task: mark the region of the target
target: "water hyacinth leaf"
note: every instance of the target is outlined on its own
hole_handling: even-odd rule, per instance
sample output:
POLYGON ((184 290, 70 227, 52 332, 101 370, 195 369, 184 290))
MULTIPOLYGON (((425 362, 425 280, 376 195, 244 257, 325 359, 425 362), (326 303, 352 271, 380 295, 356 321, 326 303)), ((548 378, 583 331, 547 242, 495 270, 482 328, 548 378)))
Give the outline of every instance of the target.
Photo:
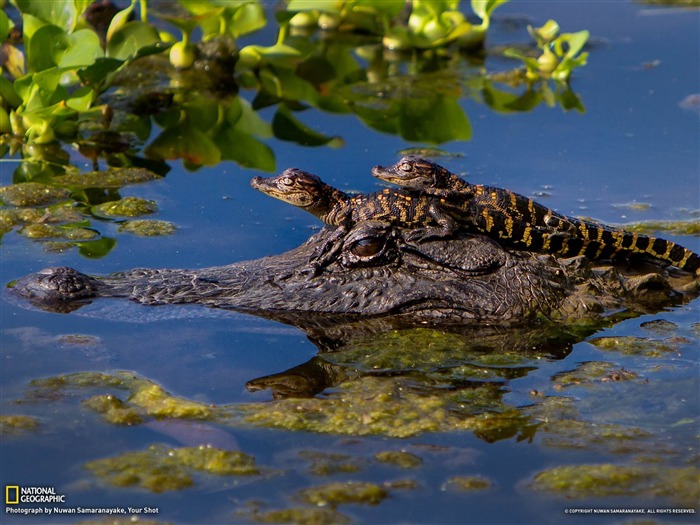
POLYGON ((233 12, 230 23, 228 25, 230 34, 235 38, 251 33, 264 27, 267 23, 264 8, 258 3, 249 2, 244 4, 233 12))
POLYGON ((52 49, 55 42, 61 42, 65 37, 66 33, 59 27, 50 24, 46 24, 36 30, 26 44, 27 60, 27 64, 30 71, 37 72, 48 69, 57 65, 53 53, 46 51, 52 49))
POLYGON ((84 86, 76 90, 66 101, 67 106, 79 112, 86 112, 91 106, 95 96, 94 91, 88 87, 84 86))
POLYGON ((496 8, 501 5, 508 2, 510 0, 471 0, 471 7, 474 13, 486 23, 487 23, 491 15, 496 8))
POLYGON ((13 25, 7 16, 5 12, 0 10, 0 42, 4 42, 8 35, 13 25))
POLYGON ((99 57, 92 64, 78 71, 78 75, 82 83, 88 86, 98 86, 104 82, 109 76, 123 65, 124 61, 112 58, 99 57))
POLYGON ((16 3, 23 15, 28 14, 37 18, 47 24, 52 24, 66 31, 71 31, 75 26, 77 16, 73 0, 57 0, 45 1, 17 0, 16 3))
POLYGON ((114 33, 107 45, 107 56, 110 57, 125 60, 135 57, 142 48, 158 43, 160 41, 159 36, 155 28, 149 24, 143 22, 131 21, 114 33))
POLYGON ((179 125, 163 130, 160 135, 143 151, 147 156, 162 160, 181 158, 193 166, 215 165, 221 161, 221 152, 208 136, 184 119, 179 125))
POLYGON ((330 13, 339 13, 344 3, 344 2, 337 0, 320 1, 318 0, 290 0, 287 5, 287 10, 293 12, 311 10, 319 10, 330 13))
POLYGON ((82 29, 70 34, 66 34, 62 39, 53 43, 53 55, 57 66, 65 68, 90 65, 97 59, 103 57, 103 53, 98 35, 94 31, 87 29, 82 29))
POLYGON ((79 254, 87 258, 95 259, 96 258, 101 258, 105 256, 115 247, 117 243, 116 239, 107 237, 103 237, 97 240, 76 242, 72 244, 78 247, 79 254))
POLYGON ((328 136, 320 133, 308 127, 293 116, 291 112, 284 106, 280 106, 274 116, 272 126, 274 135, 279 139, 297 143, 306 146, 315 146, 328 145, 331 147, 339 147, 343 145, 343 140, 339 137, 328 136))
POLYGON ((4 76, 0 76, 0 96, 5 104, 11 108, 16 108, 22 103, 22 99, 18 95, 15 90, 13 84, 9 79, 4 76))
POLYGON ((106 41, 109 42, 114 34, 116 32, 121 29, 127 24, 136 4, 136 0, 132 0, 130 5, 126 8, 120 11, 115 14, 111 21, 106 34, 106 41))

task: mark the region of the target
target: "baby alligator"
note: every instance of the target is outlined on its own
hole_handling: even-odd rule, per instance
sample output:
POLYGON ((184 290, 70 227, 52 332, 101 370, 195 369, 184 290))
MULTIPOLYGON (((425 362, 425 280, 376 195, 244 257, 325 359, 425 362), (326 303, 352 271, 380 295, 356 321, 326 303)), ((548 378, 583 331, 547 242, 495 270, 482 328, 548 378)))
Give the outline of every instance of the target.
POLYGON ((431 196, 439 198, 442 210, 452 215, 461 223, 473 221, 486 224, 485 233, 513 242, 524 244, 527 249, 568 256, 586 255, 590 259, 606 259, 638 253, 671 263, 681 269, 700 275, 700 256, 693 252, 671 241, 634 233, 599 223, 561 215, 527 197, 505 189, 471 184, 433 162, 413 156, 407 156, 391 167, 375 166, 372 171, 373 176, 409 189, 420 190, 431 196))
POLYGON ((459 227, 450 214, 444 212, 438 207, 439 199, 433 197, 421 198, 411 191, 387 189, 374 193, 351 196, 323 182, 319 177, 295 168, 289 168, 277 176, 268 178, 256 177, 251 180, 251 186, 266 194, 306 210, 327 224, 340 227, 340 235, 348 230, 358 222, 370 220, 381 221, 396 226, 414 229, 407 235, 410 240, 421 240, 431 237, 446 237, 455 232, 459 227))
MULTIPOLYGON (((446 237, 457 231, 461 226, 445 208, 447 204, 444 198, 408 190, 387 189, 374 193, 351 196, 323 182, 319 177, 295 168, 289 168, 276 177, 266 178, 256 177, 251 180, 251 186, 271 196, 304 209, 317 217, 327 224, 339 227, 334 239, 338 239, 358 222, 373 220, 412 230, 405 235, 406 241, 420 241, 430 238, 446 237)), ((488 234, 490 221, 504 222, 508 218, 495 209, 489 217, 479 216, 472 222, 470 230, 488 234)), ((524 248, 530 246, 520 239, 532 236, 542 237, 551 235, 551 231, 536 227, 528 227, 527 236, 523 231, 505 238, 515 245, 524 248)))

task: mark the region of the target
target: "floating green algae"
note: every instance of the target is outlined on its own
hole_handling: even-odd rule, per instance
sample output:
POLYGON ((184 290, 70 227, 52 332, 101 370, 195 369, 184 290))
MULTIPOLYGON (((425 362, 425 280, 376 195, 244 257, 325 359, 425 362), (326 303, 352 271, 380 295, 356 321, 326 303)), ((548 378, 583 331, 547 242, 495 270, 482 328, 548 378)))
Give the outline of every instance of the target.
POLYGON ((119 372, 112 374, 106 374, 95 372, 80 372, 32 381, 33 390, 29 397, 54 398, 64 395, 70 390, 92 388, 115 389, 128 391, 128 398, 124 402, 114 396, 110 398, 96 397, 86 401, 85 406, 101 413, 107 421, 119 424, 133 424, 139 418, 151 417, 162 418, 180 418, 206 420, 215 418, 219 413, 215 407, 173 396, 151 381, 129 372, 119 372))
POLYGON ((625 355, 638 355, 655 358, 667 356, 672 353, 678 353, 680 344, 690 343, 689 340, 674 338, 659 340, 642 337, 632 336, 604 336, 591 339, 587 342, 602 350, 611 351, 615 351, 625 355))
POLYGON ((552 379, 553 389, 558 390, 574 386, 595 386, 602 382, 612 382, 632 380, 638 377, 636 373, 624 369, 612 363, 597 361, 587 361, 589 362, 580 363, 575 370, 558 373, 552 379))
POLYGON ((119 232, 125 232, 142 237, 161 236, 170 235, 176 232, 177 228, 175 225, 169 222, 160 220, 129 220, 121 224, 119 228, 119 232))
POLYGON ((362 465, 359 460, 346 454, 322 452, 323 451, 305 451, 299 453, 300 457, 310 462, 309 473, 320 476, 327 476, 342 473, 354 473, 362 470, 362 465))
POLYGON ((0 200, 6 205, 20 207, 42 206, 46 205, 67 199, 71 194, 68 190, 45 184, 34 182, 24 182, 7 186, 0 188, 0 200))
POLYGON ((327 506, 334 507, 345 504, 356 504, 377 505, 389 495, 386 489, 374 483, 354 481, 332 483, 308 488, 301 490, 298 494, 299 498, 306 502, 320 507, 327 506))
MULTIPOLYGON (((322 398, 296 399, 282 399, 268 403, 244 404, 237 407, 243 415, 243 422, 258 426, 291 430, 354 435, 380 434, 395 437, 408 437, 424 432, 467 430, 498 434, 515 432, 527 421, 518 410, 501 406, 499 411, 484 412, 465 403, 462 397, 465 393, 426 388, 411 388, 410 382, 403 383, 395 378, 365 376, 341 384, 332 392, 322 398)), ((493 390, 486 387, 469 390, 469 395, 476 397, 482 395, 492 400, 493 390)))
POLYGON ((352 522, 349 518, 330 508, 316 507, 291 507, 293 508, 264 510, 257 509, 238 511, 237 515, 250 521, 258 523, 312 525, 342 525, 352 522))
POLYGON ((130 217, 134 217, 151 214, 157 212, 158 208, 155 202, 141 198, 135 197, 126 197, 118 200, 106 202, 92 207, 92 211, 95 215, 109 218, 130 217))
POLYGON ((132 168, 112 168, 106 171, 95 171, 83 173, 72 173, 63 175, 54 179, 59 184, 76 189, 98 188, 111 189, 117 189, 129 185, 147 182, 161 178, 160 176, 146 169, 130 167, 132 168))
POLYGON ((15 436, 34 431, 38 428, 39 424, 38 420, 34 417, 23 415, 0 415, 0 435, 6 436, 11 435, 15 436))
POLYGON ((535 490, 555 493, 567 498, 580 498, 622 496, 637 497, 644 501, 662 497, 668 498, 676 504, 692 507, 696 506, 700 496, 700 469, 693 467, 635 466, 611 464, 585 464, 561 466, 545 470, 535 475, 530 485, 535 490))
POLYGON ((85 468, 106 482, 116 486, 136 486, 156 492, 161 492, 177 490, 194 485, 193 473, 200 473, 219 476, 247 476, 260 474, 253 457, 241 452, 224 450, 207 446, 172 448, 161 445, 153 445, 143 451, 128 452, 114 457, 95 460, 85 464, 85 468))
POLYGON ((700 221, 693 220, 687 221, 646 221, 621 225, 625 230, 637 233, 652 235, 657 232, 663 232, 675 235, 700 235, 700 221))
POLYGON ((39 223, 37 224, 28 224, 19 232, 24 236, 31 239, 64 239, 68 240, 81 241, 93 239, 100 235, 94 230, 76 225, 55 225, 39 223))
POLYGON ((91 397, 83 402, 83 405, 103 415, 104 419, 110 423, 120 425, 131 425, 143 423, 144 420, 137 410, 129 406, 117 397, 110 394, 104 394, 91 397))
POLYGON ((406 469, 416 468, 422 465, 422 459, 414 454, 404 451, 396 451, 392 450, 390 451, 385 451, 379 452, 374 455, 374 458, 378 461, 406 469))
POLYGON ((489 479, 478 476, 453 476, 446 480, 440 489, 455 492, 465 492, 482 491, 490 489, 492 487, 492 483, 489 479))

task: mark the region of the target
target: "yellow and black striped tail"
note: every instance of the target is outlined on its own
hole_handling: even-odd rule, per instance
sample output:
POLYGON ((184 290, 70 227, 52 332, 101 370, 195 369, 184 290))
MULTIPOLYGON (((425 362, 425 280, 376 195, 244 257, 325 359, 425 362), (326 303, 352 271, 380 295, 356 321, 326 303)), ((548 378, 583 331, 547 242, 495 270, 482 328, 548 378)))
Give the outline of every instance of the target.
POLYGON ((572 220, 580 234, 575 235, 536 226, 518 221, 514 221, 509 217, 494 217, 495 213, 491 211, 482 214, 477 226, 487 233, 502 240, 507 244, 532 251, 539 251, 569 257, 584 255, 592 260, 611 259, 629 256, 636 253, 645 255, 672 264, 680 269, 700 276, 700 255, 674 242, 593 223, 588 221, 572 220))
POLYGON ((599 226, 595 236, 591 235, 584 237, 567 237, 554 235, 547 237, 544 241, 547 251, 567 256, 586 255, 590 260, 609 259, 634 254, 642 254, 671 264, 685 271, 700 275, 700 255, 676 243, 667 240, 629 232, 622 230, 614 230, 599 226))

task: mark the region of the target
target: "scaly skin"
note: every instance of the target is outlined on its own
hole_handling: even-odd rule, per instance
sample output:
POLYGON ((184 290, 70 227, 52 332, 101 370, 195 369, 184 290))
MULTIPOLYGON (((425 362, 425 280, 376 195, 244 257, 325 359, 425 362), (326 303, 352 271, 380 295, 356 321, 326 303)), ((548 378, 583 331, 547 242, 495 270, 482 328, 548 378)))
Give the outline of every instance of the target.
POLYGON ((469 224, 486 233, 517 247, 565 256, 585 255, 592 260, 613 258, 637 253, 670 263, 683 270, 700 275, 700 255, 671 241, 630 232, 602 224, 561 215, 527 197, 505 189, 471 184, 436 163, 409 155, 391 167, 375 166, 372 171, 375 177, 414 190, 420 190, 429 195, 440 199, 440 209, 452 215, 461 224, 469 224))
POLYGON ((520 251, 508 251, 488 237, 457 232, 449 239, 427 240, 417 245, 406 243, 395 228, 373 221, 357 223, 343 238, 341 247, 321 273, 310 278, 301 274, 311 255, 327 242, 334 232, 326 228, 298 248, 279 255, 217 267, 188 270, 174 269, 136 269, 100 277, 91 277, 70 268, 50 268, 22 278, 10 285, 10 293, 46 310, 67 313, 102 297, 121 297, 147 305, 190 304, 241 311, 302 327, 319 326, 316 338, 328 333, 328 324, 336 325, 344 320, 393 319, 404 325, 499 325, 527 323, 546 318, 555 323, 571 323, 581 319, 600 319, 612 310, 650 311, 680 303, 696 295, 696 289, 686 289, 688 283, 673 284, 679 280, 659 274, 658 266, 649 274, 609 267, 593 267, 584 257, 562 259, 520 251))
POLYGON ((450 215, 443 212, 438 208, 438 199, 431 198, 417 199, 413 193, 400 190, 387 189, 374 193, 351 196, 323 182, 319 177, 295 168, 289 168, 277 176, 268 178, 256 177, 251 180, 252 187, 268 195, 308 211, 328 225, 340 227, 344 233, 360 221, 373 220, 412 229, 409 238, 420 240, 433 237, 447 237, 459 228, 450 215))

